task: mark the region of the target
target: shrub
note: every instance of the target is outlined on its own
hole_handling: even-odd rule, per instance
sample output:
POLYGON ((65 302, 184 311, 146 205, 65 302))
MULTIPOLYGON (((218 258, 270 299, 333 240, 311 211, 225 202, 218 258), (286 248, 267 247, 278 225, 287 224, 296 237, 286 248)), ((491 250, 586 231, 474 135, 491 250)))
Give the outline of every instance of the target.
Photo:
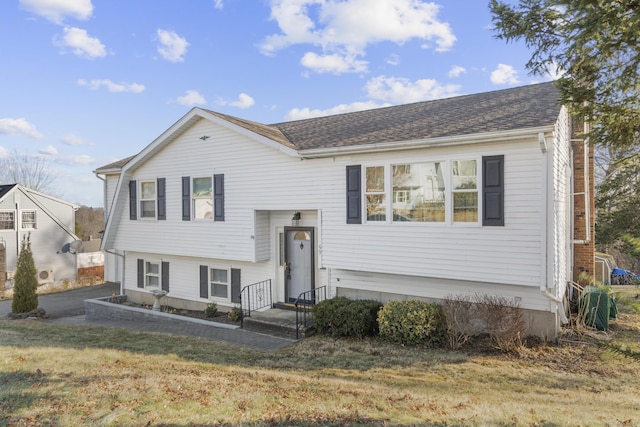
POLYGON ((509 299, 504 297, 491 295, 477 295, 476 298, 479 317, 483 322, 494 346, 501 351, 505 352, 516 351, 522 347, 522 339, 526 331, 526 326, 524 318, 524 313, 518 302, 509 299))
POLYGON ((345 297, 337 297, 331 299, 325 300, 317 304, 313 308, 313 313, 316 329, 318 333, 335 337, 349 337, 362 338, 366 336, 370 336, 377 335, 378 331, 377 315, 382 303, 372 300, 352 300, 345 297))
POLYGON ((228 318, 232 321, 238 321, 242 319, 243 317, 243 312, 241 308, 239 307, 233 307, 228 314, 228 318))
POLYGON ((380 335, 392 341, 407 345, 417 345, 440 346, 444 343, 445 333, 445 321, 442 309, 438 304, 415 300, 407 301, 392 301, 383 306, 378 315, 378 320, 380 335))
POLYGON ((473 303, 470 296, 466 295, 459 295, 455 296, 447 296, 442 303, 442 308, 445 320, 447 344, 450 349, 454 350, 458 349, 474 335, 478 332, 478 314, 477 305, 473 303))
POLYGON ((12 303, 12 313, 28 313, 38 308, 37 284, 37 272, 30 247, 30 243, 28 239, 23 239, 17 263, 16 271, 14 277, 14 293, 12 303))
POLYGON ((218 312, 218 307, 216 303, 214 302, 210 302, 207 306, 204 311, 205 316, 209 318, 212 318, 216 316, 218 312))

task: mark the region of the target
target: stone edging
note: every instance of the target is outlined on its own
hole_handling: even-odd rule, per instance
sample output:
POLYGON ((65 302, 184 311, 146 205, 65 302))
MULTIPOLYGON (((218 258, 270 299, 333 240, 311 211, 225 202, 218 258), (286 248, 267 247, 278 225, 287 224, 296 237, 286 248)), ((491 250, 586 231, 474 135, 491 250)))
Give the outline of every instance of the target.
POLYGON ((126 295, 118 295, 118 296, 84 300, 85 320, 108 320, 141 321, 168 320, 176 322, 192 324, 194 323, 207 326, 228 329, 238 329, 240 326, 193 318, 135 307, 120 304, 126 300, 126 295))

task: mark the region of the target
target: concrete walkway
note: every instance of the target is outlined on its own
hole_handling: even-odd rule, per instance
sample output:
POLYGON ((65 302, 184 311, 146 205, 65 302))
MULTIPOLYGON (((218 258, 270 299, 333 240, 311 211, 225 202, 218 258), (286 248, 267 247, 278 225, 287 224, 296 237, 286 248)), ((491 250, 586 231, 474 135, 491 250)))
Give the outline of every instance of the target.
MULTIPOLYGON (((46 310, 47 317, 41 321, 52 324, 116 328, 193 337, 222 342, 229 344, 261 350, 275 350, 293 344, 295 340, 242 329, 231 329, 195 323, 177 322, 167 319, 152 319, 141 321, 113 320, 87 320, 84 315, 84 299, 108 297, 119 292, 118 284, 109 283, 105 284, 39 296, 39 306, 46 310)), ((0 317, 6 317, 11 311, 11 300, 1 300, 0 305, 0 317)))

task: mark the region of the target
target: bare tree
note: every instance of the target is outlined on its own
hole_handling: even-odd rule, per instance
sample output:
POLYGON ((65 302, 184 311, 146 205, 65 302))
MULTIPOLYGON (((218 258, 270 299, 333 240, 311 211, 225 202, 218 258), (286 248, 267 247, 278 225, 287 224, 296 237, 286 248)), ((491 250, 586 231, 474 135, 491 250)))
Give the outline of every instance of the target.
POLYGON ((18 153, 15 149, 12 153, 5 157, 0 157, 0 184, 12 184, 16 183, 28 188, 38 191, 50 194, 55 195, 54 187, 55 175, 52 167, 49 161, 44 157, 31 155, 28 153, 18 153))

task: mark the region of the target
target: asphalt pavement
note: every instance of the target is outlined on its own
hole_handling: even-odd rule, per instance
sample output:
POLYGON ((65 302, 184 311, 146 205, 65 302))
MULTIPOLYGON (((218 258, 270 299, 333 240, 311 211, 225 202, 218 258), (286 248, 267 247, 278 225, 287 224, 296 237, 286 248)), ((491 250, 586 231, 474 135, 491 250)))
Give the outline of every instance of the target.
MULTIPOLYGON (((55 293, 38 296, 39 307, 46 311, 46 316, 42 321, 55 324, 112 328, 118 328, 193 337, 261 350, 275 350, 293 344, 295 340, 242 329, 233 329, 180 321, 173 321, 169 319, 156 319, 144 321, 112 320, 87 320, 84 315, 84 300, 111 296, 113 294, 119 294, 119 284, 113 283, 104 284, 81 288, 55 293)), ((11 300, 0 300, 0 318, 5 318, 11 311, 11 300)))
MULTIPOLYGON (((38 296, 38 306, 45 310, 47 318, 53 319, 57 318, 84 315, 84 300, 111 296, 114 293, 119 295, 119 284, 110 282, 103 284, 79 288, 38 296)), ((0 317, 6 317, 11 311, 11 300, 0 300, 0 317)))

